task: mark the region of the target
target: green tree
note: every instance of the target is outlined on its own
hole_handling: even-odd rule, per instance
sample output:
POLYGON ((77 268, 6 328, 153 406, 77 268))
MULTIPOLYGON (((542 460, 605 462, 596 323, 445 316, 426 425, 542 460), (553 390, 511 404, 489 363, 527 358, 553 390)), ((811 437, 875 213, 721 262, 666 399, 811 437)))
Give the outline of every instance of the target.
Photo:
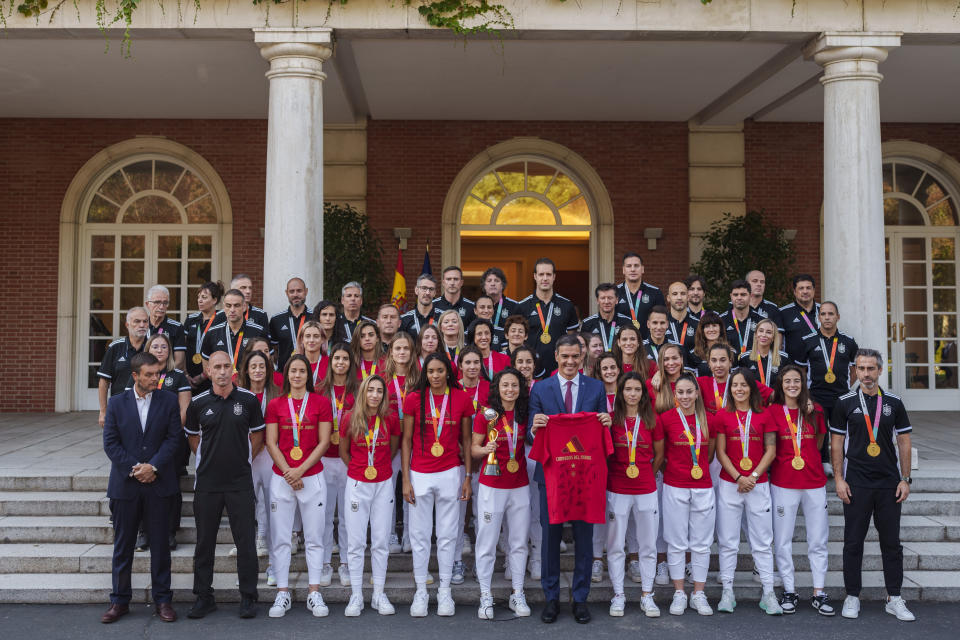
POLYGON ((370 226, 367 216, 348 205, 325 203, 324 208, 324 291, 328 299, 339 301, 339 291, 345 283, 355 280, 362 284, 366 312, 371 315, 383 300, 387 300, 389 293, 382 257, 383 251, 380 241, 370 226))
POLYGON ((744 278, 749 270, 758 269, 764 272, 766 279, 766 297, 776 301, 790 300, 790 280, 793 269, 794 259, 790 242, 786 239, 784 230, 767 219, 763 210, 747 212, 743 217, 725 213, 722 219, 713 223, 703 240, 704 245, 701 259, 691 267, 692 271, 701 275, 707 282, 705 307, 712 309, 726 310, 729 302, 729 285, 735 280, 744 278))

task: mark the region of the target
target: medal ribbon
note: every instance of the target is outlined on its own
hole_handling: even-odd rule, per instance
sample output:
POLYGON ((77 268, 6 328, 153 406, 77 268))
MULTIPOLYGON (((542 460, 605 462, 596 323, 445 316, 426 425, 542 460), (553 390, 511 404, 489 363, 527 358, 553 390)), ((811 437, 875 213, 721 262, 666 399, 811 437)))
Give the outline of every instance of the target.
POLYGON ((493 352, 491 348, 491 351, 487 358, 487 379, 491 382, 494 374, 493 369, 493 352))
POLYGON ((735 315, 732 314, 735 327, 740 345, 740 354, 746 353, 746 337, 749 336, 752 321, 748 316, 745 326, 745 330, 742 335, 741 332, 739 322, 735 315))
POLYGON ((497 307, 495 314, 493 318, 493 324, 495 329, 499 328, 498 323, 501 316, 503 303, 503 297, 502 294, 498 302, 497 307))
POLYGON ((294 353, 298 347, 297 336, 299 332, 303 325, 306 318, 306 313, 302 314, 298 323, 296 330, 294 328, 294 324, 292 311, 288 321, 289 329, 291 333, 291 337, 293 346, 294 353))
MULTIPOLYGON (((421 327, 419 317, 420 319, 420 315, 418 310, 414 308, 414 322, 416 329, 416 333, 419 334, 421 327)), ((427 320, 428 326, 434 324, 434 319, 431 315, 427 320)))
POLYGON ((764 368, 762 355, 758 355, 758 369, 760 377, 760 382, 765 385, 767 384, 766 380, 770 379, 772 363, 772 354, 768 354, 767 358, 768 358, 766 367, 764 368))
POLYGON ((380 428, 381 420, 378 415, 375 420, 375 424, 374 429, 368 429, 365 439, 368 449, 367 455, 368 459, 368 466, 370 467, 374 466, 374 455, 380 428))
POLYGON ((816 329, 807 316, 805 310, 801 310, 800 315, 807 325, 811 332, 816 332, 816 329))
POLYGON ((425 390, 429 395, 431 414, 435 436, 435 442, 439 444, 439 439, 443 429, 443 423, 448 404, 449 396, 449 389, 445 389, 441 408, 438 414, 434 398, 434 395, 430 389, 425 390))
POLYGON ((542 330, 542 334, 545 333, 549 335, 549 322, 553 314, 554 302, 550 303, 547 310, 547 316, 545 321, 542 309, 540 302, 537 302, 536 307, 542 330))
POLYGON ((157 389, 162 389, 163 384, 167 375, 167 373, 163 373, 160 377, 158 382, 157 389))
POLYGON ((695 421, 697 432, 695 442, 692 434, 691 434, 687 420, 681 408, 677 407, 677 411, 680 416, 684 431, 689 443, 694 468, 699 466, 698 457, 702 440, 702 436, 698 418, 695 413, 695 421))
POLYGON ((362 361, 361 366, 362 379, 364 380, 370 376, 375 375, 377 367, 377 362, 372 362, 371 368, 368 373, 365 367, 366 361, 362 361))
POLYGON ((838 338, 834 335, 831 353, 828 361, 826 353, 826 347, 822 337, 819 339, 824 360, 828 367, 828 371, 832 372, 834 365, 838 342, 838 338))
POLYGON ((335 386, 331 385, 331 398, 333 406, 333 429, 335 432, 339 430, 339 425, 343 410, 346 392, 346 387, 343 393, 339 399, 336 398, 335 386))
POLYGON ((601 318, 600 331, 599 331, 604 347, 604 351, 611 351, 616 331, 616 322, 615 317, 611 320, 611 324, 609 330, 609 338, 604 334, 602 320, 601 318))
POLYGON ((876 444, 876 439, 878 432, 881 418, 882 398, 882 392, 878 385, 877 394, 876 417, 871 425, 871 418, 868 412, 864 395, 861 388, 858 392, 859 400, 866 423, 871 444, 876 444))
POLYGON ((321 360, 317 359, 319 360, 315 363, 311 365, 310 364, 312 371, 314 384, 316 385, 319 377, 320 368, 321 360))
POLYGON ((228 352, 232 352, 232 357, 233 371, 236 372, 237 363, 240 349, 242 345, 243 335, 244 332, 242 328, 238 335, 236 348, 233 347, 231 337, 231 333, 229 325, 226 325, 225 330, 228 352))
POLYGON ((742 454, 742 458, 749 458, 749 445, 750 429, 752 418, 752 410, 748 410, 747 412, 745 425, 741 420, 739 411, 735 411, 741 443, 742 454))
POLYGON ((627 303, 634 323, 638 322, 638 317, 641 298, 642 283, 640 288, 638 288, 636 299, 631 298, 629 287, 625 281, 624 285, 624 289, 627 303))
MULTIPOLYGON (((211 316, 210 320, 207 323, 205 328, 201 331, 200 328, 200 323, 198 323, 197 328, 196 348, 194 352, 198 354, 201 353, 202 343, 203 338, 210 327, 213 321, 216 317, 216 311, 211 316)), ((202 316, 201 314, 200 322, 202 322, 202 316)))
POLYGON ((791 438, 794 448, 795 457, 801 457, 800 449, 802 434, 802 416, 798 407, 798 422, 796 426, 794 424, 788 408, 784 405, 783 407, 784 415, 791 433, 791 438))
POLYGON ((729 373, 725 381, 724 392, 721 398, 721 396, 715 376, 712 380, 714 397, 715 399, 715 408, 718 410, 724 407, 728 389, 729 387, 729 380, 730 376, 729 373))
POLYGON ((475 393, 474 393, 472 401, 474 409, 475 413, 476 412, 478 408, 479 388, 479 381, 478 379, 478 383, 475 389, 475 393))
POLYGON ((299 414, 295 412, 292 398, 292 394, 288 394, 287 398, 288 402, 288 407, 293 427, 293 432, 294 448, 299 447, 300 441, 300 430, 307 406, 307 401, 309 396, 309 392, 305 392, 300 409, 299 414))
POLYGON ((516 445, 519 431, 517 427, 516 421, 514 421, 512 429, 504 414, 502 421, 507 437, 510 458, 511 460, 515 459, 516 445))
POLYGON ((261 414, 265 416, 266 414, 266 395, 265 391, 258 394, 258 400, 260 401, 261 409, 261 414))
POLYGON ((615 394, 612 394, 614 396, 612 400, 610 394, 606 394, 606 401, 609 413, 613 413, 614 407, 615 398, 615 394))
POLYGON ((630 465, 636 465, 636 450, 640 421, 639 412, 635 419, 632 433, 627 429, 626 420, 624 420, 624 425, 625 433, 628 445, 628 456, 630 465))
POLYGON ((405 395, 406 393, 405 389, 401 390, 397 375, 393 375, 393 383, 395 392, 398 399, 398 412, 400 420, 402 420, 404 415, 402 406, 405 399, 405 395))

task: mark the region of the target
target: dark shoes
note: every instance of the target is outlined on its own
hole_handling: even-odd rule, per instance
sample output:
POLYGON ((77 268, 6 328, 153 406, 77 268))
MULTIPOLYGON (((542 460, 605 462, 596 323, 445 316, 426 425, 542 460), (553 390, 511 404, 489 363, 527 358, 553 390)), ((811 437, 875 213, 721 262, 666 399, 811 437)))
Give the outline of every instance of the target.
POLYGON ((585 602, 573 602, 572 608, 573 616, 577 623, 584 624, 590 622, 591 616, 588 606, 585 602))
POLYGON ((198 598, 194 605, 187 614, 188 618, 195 619, 200 619, 217 610, 217 606, 215 602, 212 598, 198 598))
POLYGON ((256 617, 257 613, 256 601, 248 596, 242 596, 239 612, 239 617, 241 618, 248 619, 256 617))
POLYGON ((129 613, 129 605, 111 604, 108 610, 101 616, 101 622, 105 624, 113 623, 121 617, 129 613))
POLYGON ((178 545, 175 534, 171 533, 169 536, 169 548, 172 552, 172 550, 176 550, 178 545))
POLYGON ((548 600, 541 614, 541 620, 545 623, 551 623, 555 622, 559 614, 559 600, 548 600))
POLYGON ((138 552, 144 552, 149 550, 149 542, 145 532, 141 530, 138 534, 137 539, 135 545, 135 550, 138 552))
POLYGON ((165 622, 174 622, 177 618, 177 614, 168 601, 163 603, 158 603, 155 608, 156 614, 165 622))

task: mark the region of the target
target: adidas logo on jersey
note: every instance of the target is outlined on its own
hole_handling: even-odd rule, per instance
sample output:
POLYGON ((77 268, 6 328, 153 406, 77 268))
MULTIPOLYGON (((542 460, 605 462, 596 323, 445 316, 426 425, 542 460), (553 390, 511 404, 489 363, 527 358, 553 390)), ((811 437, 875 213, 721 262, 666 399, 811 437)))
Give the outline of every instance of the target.
POLYGON ((219 340, 217 344, 217 346, 224 346, 224 342, 221 340, 219 340))
POLYGON ((208 408, 204 415, 207 416, 212 415, 215 413, 210 409, 208 408))
POLYGON ((858 407, 857 409, 856 407, 853 413, 858 414, 862 414, 862 410, 858 407))
POLYGON ((792 322, 794 323, 798 323, 800 322, 800 318, 799 317, 795 317, 792 322))

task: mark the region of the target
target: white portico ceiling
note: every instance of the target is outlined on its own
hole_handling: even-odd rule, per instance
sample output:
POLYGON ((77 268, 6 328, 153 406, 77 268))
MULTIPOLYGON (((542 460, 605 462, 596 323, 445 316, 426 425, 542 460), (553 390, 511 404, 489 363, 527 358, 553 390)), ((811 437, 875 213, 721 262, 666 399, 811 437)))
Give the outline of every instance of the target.
MULTIPOLYGON (((372 37, 339 31, 334 56, 325 66, 324 122, 349 123, 367 115, 377 119, 684 121, 709 111, 702 124, 732 124, 757 114, 764 121, 821 121, 823 88, 817 83, 773 109, 777 101, 818 74, 818 66, 799 57, 800 37, 776 42, 715 40, 669 41, 578 39, 523 39, 488 41, 372 37), (708 108, 770 60, 783 60, 772 74, 718 110, 708 108)), ((161 118, 265 118, 267 114, 267 63, 261 57, 249 31, 225 31, 186 37, 183 31, 161 39, 162 32, 134 33, 132 58, 122 58, 117 35, 105 54, 105 40, 96 34, 49 31, 22 38, 12 31, 0 39, 0 117, 161 118)), ((907 44, 893 51, 881 67, 881 117, 887 122, 960 122, 960 46, 907 44)))

